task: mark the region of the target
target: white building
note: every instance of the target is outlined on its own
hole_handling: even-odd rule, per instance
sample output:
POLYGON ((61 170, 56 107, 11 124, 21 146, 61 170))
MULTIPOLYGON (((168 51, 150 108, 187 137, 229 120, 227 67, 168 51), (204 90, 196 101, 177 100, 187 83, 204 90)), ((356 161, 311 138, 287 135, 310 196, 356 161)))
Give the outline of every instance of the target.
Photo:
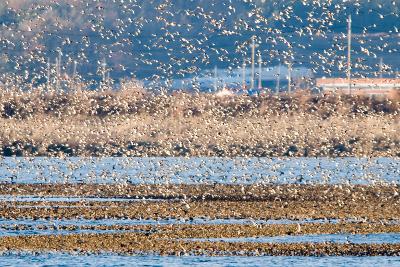
MULTIPOLYGON (((224 88, 228 88, 235 91, 246 89, 250 89, 252 70, 248 68, 226 69, 220 69, 206 70, 200 73, 198 76, 184 79, 174 80, 172 87, 175 88, 190 88, 197 87, 197 88, 209 91, 218 91, 224 88)), ((255 71, 254 89, 270 89, 275 90, 278 82, 282 90, 287 87, 287 81, 289 72, 287 66, 281 65, 283 66, 263 67, 261 70, 257 67, 255 71)), ((311 78, 312 74, 311 70, 303 67, 293 68, 291 72, 291 77, 292 81, 303 78, 311 78)))
POLYGON ((396 93, 400 88, 400 78, 357 78, 351 79, 349 84, 348 79, 344 78, 320 78, 316 80, 316 85, 324 91, 328 92, 332 92, 344 94, 364 95, 375 96, 389 96, 396 93))

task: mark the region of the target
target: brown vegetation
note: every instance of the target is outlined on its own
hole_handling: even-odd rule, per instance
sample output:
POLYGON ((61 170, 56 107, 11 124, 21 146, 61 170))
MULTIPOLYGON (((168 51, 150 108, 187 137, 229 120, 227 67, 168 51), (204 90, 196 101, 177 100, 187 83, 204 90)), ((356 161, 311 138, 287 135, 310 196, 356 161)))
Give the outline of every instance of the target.
POLYGON ((240 96, 226 97, 222 98, 209 94, 192 95, 184 93, 178 93, 171 95, 155 95, 146 93, 142 90, 129 88, 121 91, 80 91, 69 93, 22 92, 15 90, 5 91, 0 94, 0 145, 5 156, 18 155, 52 155, 137 156, 345 156, 400 156, 400 97, 389 100, 356 96, 322 95, 240 96))

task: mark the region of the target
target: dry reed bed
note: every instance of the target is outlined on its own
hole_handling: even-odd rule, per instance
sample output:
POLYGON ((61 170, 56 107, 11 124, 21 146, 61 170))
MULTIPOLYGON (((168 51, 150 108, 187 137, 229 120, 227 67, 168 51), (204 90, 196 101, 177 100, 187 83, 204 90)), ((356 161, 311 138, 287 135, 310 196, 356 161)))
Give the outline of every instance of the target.
POLYGON ((206 94, 192 95, 181 93, 173 95, 151 95, 135 90, 126 90, 119 92, 79 92, 67 94, 53 94, 10 92, 0 94, 0 146, 5 156, 39 155, 100 156, 295 156, 400 156, 400 98, 382 100, 359 97, 298 95, 292 96, 261 96, 257 97, 241 96, 222 98, 206 94))
POLYGON ((38 114, 50 114, 55 116, 74 115, 85 115, 102 117, 114 114, 120 115, 129 114, 148 114, 154 116, 198 116, 209 113, 227 118, 239 116, 245 114, 259 115, 275 113, 315 113, 324 118, 338 114, 350 115, 378 113, 389 114, 398 113, 400 109, 400 93, 389 99, 381 98, 372 98, 361 96, 335 95, 312 95, 305 91, 299 91, 295 94, 289 95, 269 95, 251 96, 241 95, 225 97, 219 97, 214 94, 203 93, 199 94, 189 94, 180 92, 169 95, 157 95, 149 93, 140 88, 129 88, 119 91, 81 91, 66 93, 46 93, 39 91, 22 92, 17 90, 8 91, 3 89, 0 93, 1 116, 5 118, 18 118, 23 119, 38 114))

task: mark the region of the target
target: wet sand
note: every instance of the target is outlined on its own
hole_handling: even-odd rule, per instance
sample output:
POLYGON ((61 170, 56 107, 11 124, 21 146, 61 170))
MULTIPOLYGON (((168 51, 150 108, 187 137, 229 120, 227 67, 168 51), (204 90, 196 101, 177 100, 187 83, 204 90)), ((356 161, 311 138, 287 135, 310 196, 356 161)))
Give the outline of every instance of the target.
POLYGON ((114 218, 138 219, 183 218, 188 219, 198 217, 225 218, 281 219, 283 218, 294 219, 345 219, 350 218, 376 220, 396 220, 400 219, 400 207, 399 203, 395 201, 377 202, 362 202, 364 201, 346 203, 339 201, 332 201, 323 203, 316 201, 247 201, 243 202, 235 201, 184 201, 162 202, 141 202, 128 204, 125 206, 118 206, 116 202, 111 206, 107 206, 103 205, 99 206, 89 204, 86 206, 78 206, 70 205, 70 207, 62 206, 58 204, 43 207, 21 206, 17 206, 10 204, 0 203, 0 217, 5 218, 32 218, 36 219, 41 218, 80 218, 91 219, 114 218))
POLYGON ((65 252, 96 253, 109 252, 123 254, 149 254, 172 255, 245 255, 249 256, 260 255, 300 255, 305 256, 320 255, 340 255, 369 256, 385 255, 386 256, 396 256, 400 255, 400 244, 347 244, 327 243, 281 244, 261 243, 239 242, 212 242, 182 241, 171 239, 162 239, 154 237, 148 234, 127 233, 125 234, 92 234, 45 236, 11 237, 5 237, 0 239, 0 250, 5 251, 11 250, 28 251, 52 251, 65 252))
MULTIPOLYGON (((327 219, 327 223, 316 223, 262 224, 195 224, 185 223, 166 225, 118 225, 118 221, 113 225, 63 225, 59 226, 43 225, 35 226, 40 230, 54 230, 55 235, 9 236, 0 238, 0 251, 52 251, 93 253, 110 252, 124 254, 201 255, 400 255, 400 244, 355 244, 323 243, 288 244, 240 242, 182 241, 186 238, 226 238, 339 233, 357 234, 380 233, 400 233, 400 224, 392 222, 400 220, 399 186, 386 185, 355 186, 315 185, 117 185, 94 185, 60 184, 52 185, 0 184, 0 195, 7 196, 9 200, 0 201, 0 219, 45 219, 50 221, 54 219, 152 219, 156 220, 172 218, 192 220, 196 218, 223 219, 289 219, 293 220, 312 219, 327 219), (46 196, 103 197, 113 197, 126 198, 128 201, 56 201, 46 200, 46 196), (13 201, 11 196, 42 196, 42 199, 30 201, 13 201), (71 232, 78 229, 99 230, 99 234, 79 234, 71 232), (72 234, 64 235, 56 234, 56 230, 69 230, 72 234), (100 233, 105 230, 117 230, 123 232, 113 233, 100 233), (329 219, 340 219, 335 223, 329 223, 329 219)), ((30 228, 22 222, 21 225, 0 225, 2 229, 26 230, 30 228)))
POLYGON ((400 186, 387 184, 367 185, 335 185, 317 184, 313 185, 297 184, 253 184, 249 185, 233 184, 142 184, 135 185, 131 184, 67 184, 22 184, 0 183, 0 195, 10 195, 21 196, 25 195, 40 196, 64 196, 87 197, 114 197, 132 199, 152 198, 159 199, 179 199, 202 200, 264 201, 267 200, 316 200, 322 201, 339 200, 364 200, 368 201, 373 200, 400 200, 400 186))
POLYGON ((94 201, 68 202, 60 202, 50 203, 46 201, 21 202, 15 201, 0 202, 0 217, 5 218, 85 218, 89 219, 116 218, 144 219, 209 217, 214 218, 295 219, 341 219, 394 220, 400 219, 400 206, 399 187, 387 185, 376 186, 294 185, 183 185, 128 185, 124 186, 112 185, 19 185, 1 184, 0 189, 0 194, 7 195, 62 196, 101 197, 117 197, 135 200, 140 199, 150 199, 169 200, 164 201, 98 202, 94 201))
POLYGON ((386 233, 400 233, 400 225, 387 223, 367 223, 363 222, 355 223, 346 222, 338 223, 300 223, 278 224, 218 224, 177 224, 157 225, 156 223, 147 225, 121 225, 117 223, 114 225, 96 225, 90 224, 76 225, 72 224, 68 225, 52 225, 50 221, 49 224, 39 224, 35 226, 24 224, 13 225, 1 224, 0 229, 9 230, 20 230, 22 231, 31 229, 44 230, 52 230, 56 231, 61 230, 71 231, 80 230, 90 230, 105 231, 109 230, 126 231, 149 233, 152 237, 163 238, 232 238, 268 236, 296 235, 315 234, 336 234, 340 233, 357 234, 386 233))

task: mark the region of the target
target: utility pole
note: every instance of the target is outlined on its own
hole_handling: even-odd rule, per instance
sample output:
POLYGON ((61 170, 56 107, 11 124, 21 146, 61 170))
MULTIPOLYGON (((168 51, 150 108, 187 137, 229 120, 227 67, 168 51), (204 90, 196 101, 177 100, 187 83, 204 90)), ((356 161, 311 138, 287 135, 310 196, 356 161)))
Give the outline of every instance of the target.
POLYGON ((55 91, 57 92, 59 91, 60 83, 59 65, 60 65, 59 60, 59 56, 58 58, 57 56, 55 65, 56 73, 56 86, 55 91))
POLYGON ((107 65, 105 57, 103 58, 102 67, 102 86, 103 88, 106 84, 106 69, 107 65))
POLYGON ((258 81, 258 89, 261 90, 262 88, 262 59, 261 52, 260 52, 258 60, 259 65, 258 78, 259 78, 258 81))
POLYGON ((246 62, 244 58, 242 68, 242 87, 244 91, 246 88, 246 62))
POLYGON ((61 88, 60 89, 61 81, 61 74, 62 66, 61 68, 62 62, 62 52, 61 48, 59 48, 57 49, 58 53, 58 57, 56 59, 56 89, 57 93, 61 88))
POLYGON ((75 80, 77 73, 77 61, 74 61, 73 70, 73 79, 75 80))
POLYGON ((47 63, 47 84, 46 88, 47 86, 47 91, 51 90, 50 89, 51 75, 51 65, 50 58, 48 58, 47 63))
POLYGON ((379 66, 379 76, 382 80, 383 76, 383 59, 381 56, 379 66))
POLYGON ((351 15, 349 15, 348 20, 348 46, 347 65, 347 72, 348 88, 350 96, 352 94, 351 89, 351 50, 352 32, 352 22, 351 15))
POLYGON ((252 48, 251 63, 251 84, 250 88, 253 89, 254 89, 255 73, 255 36, 253 36, 252 39, 252 43, 251 50, 252 48))
POLYGON ((59 62, 58 67, 58 73, 60 76, 61 79, 62 64, 62 51, 60 48, 58 51, 58 64, 59 62))
POLYGON ((279 94, 280 90, 280 84, 281 68, 281 63, 279 63, 278 67, 277 78, 276 93, 277 94, 279 94))
POLYGON ((214 91, 217 92, 218 88, 218 70, 216 65, 214 68, 214 91))
POLYGON ((292 79, 291 75, 292 69, 292 64, 290 61, 288 64, 288 77, 287 75, 288 83, 288 93, 291 94, 291 79, 292 79))
POLYGON ((73 84, 73 91, 76 91, 77 83, 76 85, 77 81, 76 83, 77 69, 77 62, 76 60, 74 61, 73 70, 72 82, 73 84))

